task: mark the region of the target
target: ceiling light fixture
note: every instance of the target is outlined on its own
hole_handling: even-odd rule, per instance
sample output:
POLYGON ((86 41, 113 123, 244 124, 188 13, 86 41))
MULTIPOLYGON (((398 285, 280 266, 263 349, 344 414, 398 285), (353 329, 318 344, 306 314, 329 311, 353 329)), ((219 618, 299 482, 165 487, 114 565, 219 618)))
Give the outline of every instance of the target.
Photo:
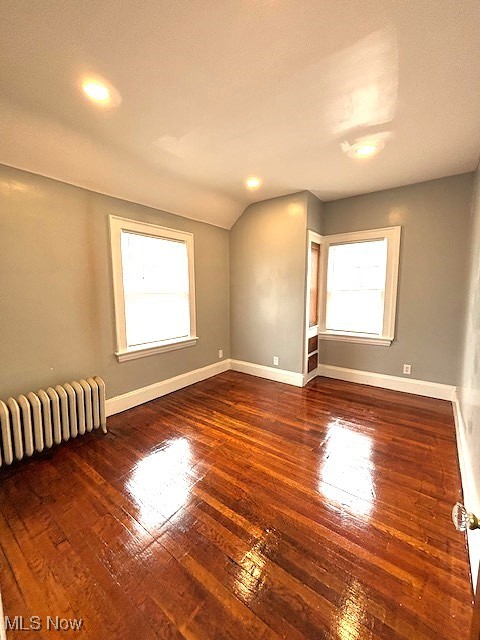
POLYGON ((366 159, 372 157, 381 151, 384 147, 384 140, 380 138, 375 139, 366 139, 360 140, 351 145, 347 142, 342 143, 341 146, 342 150, 350 157, 356 159, 366 159))
POLYGON ((371 143, 367 143, 359 146, 355 148, 354 152, 356 157, 361 158, 369 157, 377 153, 378 148, 377 144, 371 143))
POLYGON ((251 176, 244 181, 245 187, 250 190, 255 190, 259 188, 261 186, 262 182, 259 177, 251 176))
POLYGON ((82 80, 81 85, 83 91, 87 98, 99 106, 110 107, 118 106, 121 101, 118 91, 108 83, 102 79, 93 77, 87 77, 82 80))

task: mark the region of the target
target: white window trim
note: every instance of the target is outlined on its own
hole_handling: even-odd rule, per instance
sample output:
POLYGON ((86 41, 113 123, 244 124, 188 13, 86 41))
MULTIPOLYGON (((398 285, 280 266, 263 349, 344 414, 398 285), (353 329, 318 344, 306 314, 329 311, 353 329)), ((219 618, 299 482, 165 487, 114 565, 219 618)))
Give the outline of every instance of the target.
POLYGON ((198 339, 196 333, 195 288, 194 259, 194 241, 193 234, 159 226, 155 224, 117 217, 111 214, 109 218, 111 249, 114 301, 116 333, 116 349, 115 354, 119 362, 126 361, 195 345, 198 339), (180 241, 186 243, 187 249, 189 273, 190 335, 154 343, 127 348, 125 308, 121 247, 121 231, 180 241))
POLYGON ((345 233, 327 236, 323 236, 322 241, 321 270, 319 300, 319 335, 322 340, 329 340, 381 346, 390 346, 395 334, 396 309, 399 265, 401 226, 390 227, 357 232, 345 233), (327 330, 326 325, 327 280, 328 272, 328 250, 331 245, 378 240, 387 239, 387 264, 384 303, 384 316, 382 334, 378 336, 370 334, 327 330))

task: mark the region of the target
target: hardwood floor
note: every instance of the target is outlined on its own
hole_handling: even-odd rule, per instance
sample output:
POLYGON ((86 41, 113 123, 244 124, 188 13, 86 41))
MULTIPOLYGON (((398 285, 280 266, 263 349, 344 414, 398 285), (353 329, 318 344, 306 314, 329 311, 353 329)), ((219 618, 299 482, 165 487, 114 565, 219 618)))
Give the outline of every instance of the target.
POLYGON ((9 632, 9 638, 54 637, 55 632, 45 630, 46 616, 83 620, 82 632, 56 632, 59 637, 126 639, 313 639, 364 640, 376 639, 457 640, 470 623, 471 599, 464 537, 455 531, 450 520, 451 505, 461 497, 451 403, 320 378, 300 389, 230 371, 109 419, 109 435, 91 434, 53 450, 48 457, 23 463, 1 472, 0 504, 1 586, 6 616, 41 617, 44 630, 9 632))

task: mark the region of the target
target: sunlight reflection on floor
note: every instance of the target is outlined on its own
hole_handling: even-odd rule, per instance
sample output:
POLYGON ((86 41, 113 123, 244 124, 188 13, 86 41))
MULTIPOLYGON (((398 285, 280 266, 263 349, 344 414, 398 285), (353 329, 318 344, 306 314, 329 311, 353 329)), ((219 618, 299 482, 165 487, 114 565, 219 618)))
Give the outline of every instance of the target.
POLYGON ((336 628, 339 640, 366 640, 372 637, 371 632, 365 628, 368 624, 367 604, 368 603, 364 589, 358 580, 354 579, 345 592, 337 614, 336 628))
POLYGON ((327 499, 345 506, 356 514, 367 517, 371 514, 376 496, 375 491, 373 474, 374 466, 371 458, 372 450, 372 441, 370 437, 349 428, 348 423, 335 419, 328 426, 328 433, 323 454, 319 463, 318 478, 318 489, 327 499))
POLYGON ((192 453, 189 441, 185 438, 178 438, 168 442, 160 449, 148 455, 137 464, 126 485, 126 490, 139 506, 141 523, 147 528, 155 527, 166 520, 185 504, 189 496, 192 480, 186 475, 192 464, 192 453))

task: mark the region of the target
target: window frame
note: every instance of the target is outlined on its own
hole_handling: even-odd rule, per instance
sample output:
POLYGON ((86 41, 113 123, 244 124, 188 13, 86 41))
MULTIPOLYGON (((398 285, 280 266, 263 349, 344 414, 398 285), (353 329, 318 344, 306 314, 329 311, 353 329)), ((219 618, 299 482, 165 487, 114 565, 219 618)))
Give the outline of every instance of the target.
POLYGON ((116 338, 116 349, 115 354, 119 362, 125 361, 162 353, 195 345, 198 339, 196 332, 195 278, 194 263, 194 237, 192 233, 168 228, 152 223, 118 217, 110 214, 109 220, 114 303, 116 338), (122 231, 135 234, 182 242, 186 244, 187 249, 189 285, 190 334, 186 337, 176 338, 131 347, 127 347, 125 302, 123 282, 123 273, 121 243, 121 235, 122 231))
POLYGON ((399 268, 401 225, 391 227, 323 236, 322 241, 319 302, 319 337, 323 340, 330 340, 384 346, 390 346, 395 336, 396 313, 399 268), (328 272, 328 261, 329 247, 333 245, 348 244, 378 240, 387 239, 387 258, 382 335, 378 335, 326 329, 327 282, 328 272))

